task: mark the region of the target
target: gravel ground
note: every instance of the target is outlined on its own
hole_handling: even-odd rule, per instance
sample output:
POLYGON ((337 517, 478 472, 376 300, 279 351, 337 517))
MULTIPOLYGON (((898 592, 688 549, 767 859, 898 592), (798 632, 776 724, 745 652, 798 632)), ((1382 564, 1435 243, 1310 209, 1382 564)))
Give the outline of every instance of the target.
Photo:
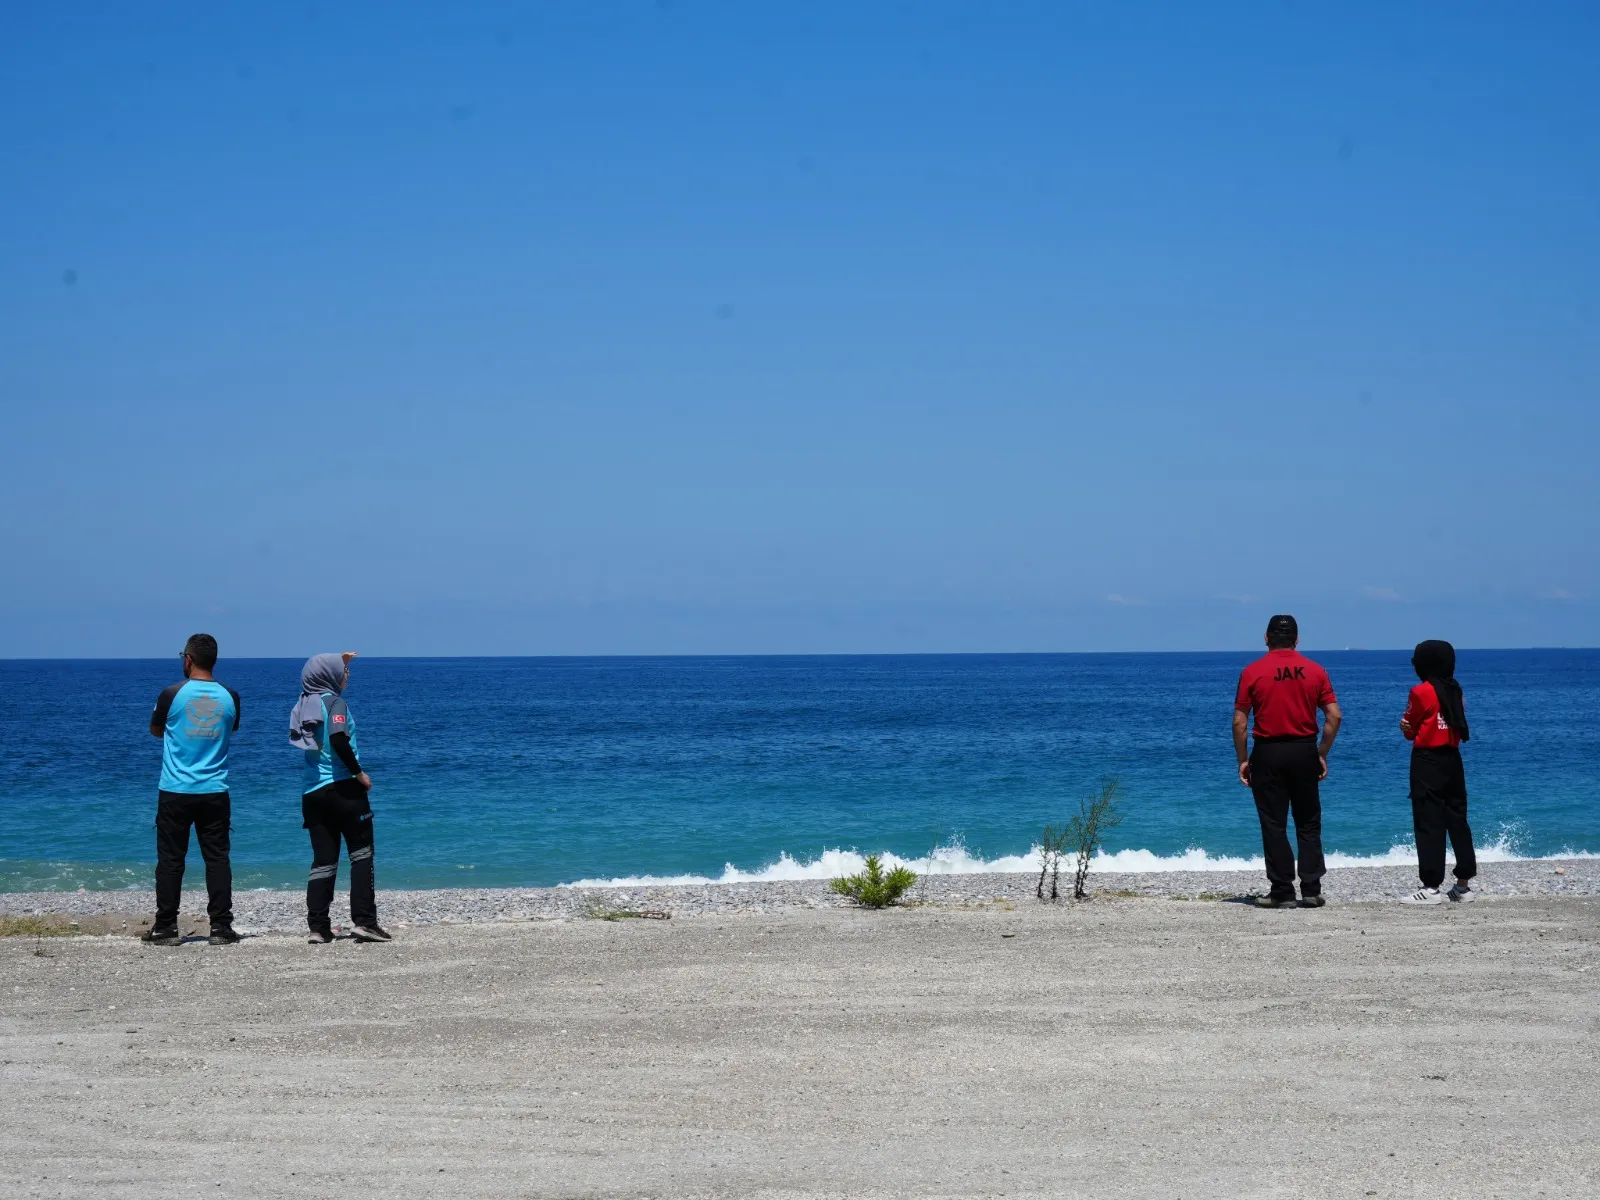
MULTIPOLYGON (((729 912, 844 907, 846 902, 830 892, 824 880, 669 887, 463 889, 379 892, 380 920, 395 926, 580 917, 607 909, 661 911, 679 917, 729 912)), ((1485 900, 1519 896, 1600 896, 1600 858, 1562 860, 1523 860, 1485 864, 1475 885, 1485 900)), ((153 893, 126 890, 98 892, 0 893, 0 915, 57 914, 72 917, 113 917, 95 924, 97 931, 137 930, 153 911, 153 893)), ((1103 897, 1133 895, 1175 899, 1225 899, 1265 892, 1265 876, 1255 872, 1174 872, 1092 875, 1090 891, 1103 897)), ((909 898, 939 907, 1033 899, 1037 876, 1017 874, 927 876, 909 898)), ((1418 886, 1412 867, 1392 867, 1331 869, 1323 884, 1330 903, 1396 900, 1418 886)), ((236 926, 243 932, 291 931, 304 928, 303 892, 254 890, 235 893, 236 926)), ((183 912, 203 924, 205 893, 189 891, 184 893, 183 912)), ((348 897, 341 892, 334 904, 335 919, 348 911, 348 897)))
MULTIPOLYGON (((391 946, 307 945, 299 935, 258 935, 232 947, 145 947, 128 937, 0 938, 0 1196, 158 1200, 185 1195, 260 1197, 741 1197, 1160 1197, 1591 1198, 1600 1192, 1597 984, 1600 980, 1600 898, 1530 896, 1419 910, 1393 904, 1341 904, 1314 911, 1114 898, 1076 906, 974 902, 1024 882, 963 880, 963 903, 879 912, 784 907, 665 921, 547 921, 415 926, 391 946)), ((490 903, 483 894, 449 893, 429 915, 490 903)))

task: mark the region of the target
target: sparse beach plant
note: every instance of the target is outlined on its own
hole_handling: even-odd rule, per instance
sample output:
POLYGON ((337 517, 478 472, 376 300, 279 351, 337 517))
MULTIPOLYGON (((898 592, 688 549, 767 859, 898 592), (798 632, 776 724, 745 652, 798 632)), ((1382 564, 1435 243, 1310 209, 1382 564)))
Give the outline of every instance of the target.
POLYGON ((1088 899, 1086 884, 1093 858, 1102 846, 1106 832, 1120 824, 1122 820, 1119 804, 1121 793, 1120 781, 1105 778, 1098 791, 1079 801, 1079 811, 1063 824, 1046 826, 1041 836, 1039 848, 1040 873, 1036 888, 1037 899, 1046 900, 1045 885, 1049 881, 1049 900, 1054 901, 1060 897, 1059 877, 1063 856, 1074 859, 1073 899, 1088 899))
POLYGON ((1092 860, 1101 847, 1106 833, 1121 824, 1123 816, 1120 810, 1121 787, 1118 779, 1103 779, 1098 792, 1079 801, 1079 812, 1067 824, 1066 846, 1075 853, 1076 859, 1072 898, 1080 900, 1088 898, 1086 884, 1092 860))
POLYGON ((917 883, 917 874, 902 865, 885 872, 879 855, 868 855, 862 872, 852 875, 833 879, 830 884, 831 891, 846 897, 862 907, 882 908, 896 903, 903 894, 917 883))
POLYGON ((1039 850, 1041 871, 1036 889, 1037 899, 1045 900, 1045 884, 1047 877, 1050 885, 1048 900, 1054 901, 1059 898, 1059 878, 1061 857, 1066 844, 1067 827, 1047 824, 1041 836, 1039 850))

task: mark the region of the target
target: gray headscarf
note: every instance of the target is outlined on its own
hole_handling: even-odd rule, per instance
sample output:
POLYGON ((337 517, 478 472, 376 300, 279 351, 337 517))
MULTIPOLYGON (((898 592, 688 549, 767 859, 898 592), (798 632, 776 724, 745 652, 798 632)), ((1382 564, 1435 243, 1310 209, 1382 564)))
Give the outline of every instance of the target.
POLYGON ((301 676, 302 692, 290 715, 289 742, 302 750, 314 750, 319 748, 314 727, 324 719, 322 695, 340 695, 345 684, 346 668, 342 655, 335 652, 313 655, 304 665, 301 676))

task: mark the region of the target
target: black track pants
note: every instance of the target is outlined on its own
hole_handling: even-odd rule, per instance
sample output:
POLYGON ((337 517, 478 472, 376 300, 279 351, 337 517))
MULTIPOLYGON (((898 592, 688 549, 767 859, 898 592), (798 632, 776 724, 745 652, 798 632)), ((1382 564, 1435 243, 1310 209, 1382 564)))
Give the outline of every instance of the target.
POLYGON ((1251 787, 1261 824, 1266 871, 1272 896, 1286 899, 1295 896, 1296 857, 1287 837, 1288 820, 1292 811, 1298 848, 1298 865, 1301 896, 1318 896, 1325 867, 1321 836, 1321 813, 1318 781, 1320 762, 1314 741, 1264 742, 1257 740, 1250 755, 1251 787))
POLYGON ((226 792, 197 795, 160 791, 155 825, 157 856, 155 877, 156 895, 155 928, 172 926, 177 920, 191 827, 193 827, 205 865, 209 918, 212 928, 231 926, 230 795, 226 792))
POLYGON ((1467 796, 1462 759, 1458 749, 1451 747, 1413 749, 1410 770, 1410 787, 1420 879, 1425 887, 1440 887, 1445 877, 1445 847, 1447 834, 1455 855, 1455 877, 1468 880, 1476 875, 1477 867, 1471 831, 1467 817, 1467 796))
POLYGON ((328 931, 342 836, 350 862, 350 891, 351 921, 357 925, 376 925, 376 916, 372 813, 365 788, 355 779, 341 780, 303 796, 304 826, 310 834, 313 857, 307 888, 307 920, 311 931, 328 931))

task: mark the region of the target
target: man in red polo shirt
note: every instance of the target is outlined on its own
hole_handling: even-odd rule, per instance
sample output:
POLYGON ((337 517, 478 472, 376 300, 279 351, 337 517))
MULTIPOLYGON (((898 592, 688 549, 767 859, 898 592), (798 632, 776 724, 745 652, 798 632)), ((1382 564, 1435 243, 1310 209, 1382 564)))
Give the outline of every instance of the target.
POLYGON ((1320 780, 1327 776, 1327 760, 1342 719, 1329 678, 1321 666, 1297 653, 1298 627, 1292 615, 1274 615, 1265 631, 1268 653, 1245 668, 1240 677, 1233 720, 1233 734, 1240 782, 1251 787, 1261 823, 1269 896, 1256 900, 1261 907, 1295 906, 1296 856, 1288 842, 1287 823, 1292 811, 1297 839, 1301 907, 1322 907, 1321 879, 1326 870, 1321 842, 1320 780), (1248 714, 1254 713, 1254 746, 1247 752, 1248 714), (1316 712, 1320 708, 1324 715, 1319 746, 1316 712))

